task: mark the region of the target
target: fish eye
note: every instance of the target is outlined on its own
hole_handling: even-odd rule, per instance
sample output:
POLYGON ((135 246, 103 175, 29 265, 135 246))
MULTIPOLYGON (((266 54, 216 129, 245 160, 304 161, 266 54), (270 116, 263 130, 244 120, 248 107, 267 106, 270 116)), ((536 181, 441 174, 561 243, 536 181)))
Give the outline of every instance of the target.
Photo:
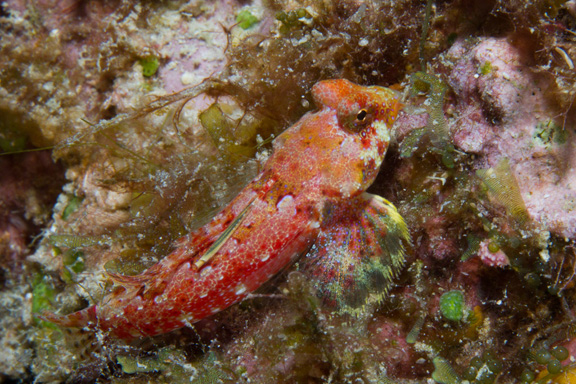
POLYGON ((365 108, 361 108, 357 113, 355 117, 354 125, 358 125, 356 126, 361 127, 365 126, 370 123, 372 119, 372 115, 370 111, 365 108))
POLYGON ((373 106, 368 106, 362 107, 357 104, 353 106, 344 105, 338 112, 339 116, 339 120, 344 127, 348 130, 352 132, 358 133, 365 129, 372 121, 374 117, 373 114, 373 106))

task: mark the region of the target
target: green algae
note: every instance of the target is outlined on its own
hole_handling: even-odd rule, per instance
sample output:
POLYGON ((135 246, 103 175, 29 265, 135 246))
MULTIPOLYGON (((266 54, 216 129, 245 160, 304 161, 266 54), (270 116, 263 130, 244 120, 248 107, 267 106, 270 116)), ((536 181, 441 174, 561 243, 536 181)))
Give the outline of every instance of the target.
POLYGON ((85 269, 85 257, 84 252, 74 249, 70 249, 62 253, 62 256, 64 268, 62 272, 62 277, 64 281, 70 283, 76 281, 76 274, 83 272, 85 269))
POLYGON ((422 72, 417 72, 411 76, 412 91, 415 92, 423 89, 427 89, 428 95, 426 109, 429 115, 427 120, 426 133, 430 136, 431 142, 434 146, 443 152, 449 151, 453 151, 449 129, 443 112, 444 98, 446 93, 447 87, 438 76, 433 75, 422 72))
POLYGON ((219 103, 214 103, 207 109, 200 113, 199 118, 200 122, 209 134, 215 146, 222 152, 231 155, 237 155, 247 157, 253 156, 255 148, 243 144, 238 141, 234 135, 235 122, 229 116, 226 112, 232 113, 232 109, 230 105, 219 103))
POLYGON ((155 56, 145 56, 147 57, 140 58, 139 61, 138 61, 142 68, 142 75, 145 77, 151 77, 155 75, 158 70, 160 66, 160 62, 158 58, 155 56))
POLYGON ((45 281, 43 279, 41 276, 37 276, 34 283, 32 292, 33 296, 32 305, 32 313, 39 313, 52 307, 51 303, 54 299, 55 295, 55 291, 53 287, 45 281))
MULTIPOLYGON (((56 291, 50 281, 41 273, 37 273, 33 278, 32 291, 32 307, 31 309, 33 314, 39 314, 45 311, 54 309, 52 303, 53 303, 56 295, 56 291)), ((57 325, 36 318, 33 320, 43 328, 58 329, 57 325)))
POLYGON ((422 72, 426 72, 426 60, 424 56, 424 51, 425 45, 427 41, 430 25, 431 14, 432 8, 433 0, 427 0, 425 9, 424 18, 422 25, 422 29, 419 46, 419 59, 422 72))
POLYGON ((215 352, 210 351, 203 357, 193 362, 189 362, 184 351, 173 347, 165 347, 145 356, 118 355, 116 359, 124 374, 131 375, 150 373, 155 373, 161 381, 167 380, 171 382, 179 383, 188 382, 200 384, 232 382, 237 379, 236 374, 230 370, 222 366, 215 352))
POLYGON ((155 264, 155 258, 150 258, 151 254, 141 249, 133 248, 122 250, 118 256, 112 260, 108 261, 104 266, 104 268, 108 274, 114 275, 115 274, 125 276, 134 276, 145 271, 148 268, 155 264))
POLYGON ((557 345, 559 346, 554 346, 551 350, 551 354, 556 358, 561 361, 568 359, 569 356, 570 358, 570 354, 568 350, 563 346, 557 345))
POLYGON ((547 121, 539 122, 534 130, 533 136, 533 140, 536 145, 543 146, 549 149, 554 144, 560 145, 565 144, 568 138, 568 132, 561 126, 557 124, 552 120, 547 121))
POLYGON ((443 317, 449 320, 458 322, 462 320, 464 314, 465 306, 464 300, 464 296, 462 292, 458 290, 454 290, 444 293, 440 298, 440 310, 443 317))
POLYGON ((238 23, 239 27, 245 30, 252 28, 255 25, 259 22, 259 19, 255 16, 248 10, 244 9, 237 14, 236 19, 237 24, 238 23))
POLYGON ((170 348, 162 348, 156 352, 153 356, 143 357, 125 355, 121 355, 116 357, 117 362, 121 365, 123 372, 127 374, 141 373, 165 371, 171 368, 176 368, 181 367, 184 360, 184 357, 181 352, 176 351, 170 348))
POLYGON ((400 149, 400 156, 403 158, 408 158, 412 156, 414 152, 418 151, 420 141, 422 137, 426 132, 426 127, 420 127, 422 128, 417 128, 411 131, 403 140, 400 149))
POLYGON ((67 220, 70 216, 73 213, 78 210, 78 209, 82 203, 82 198, 76 196, 72 196, 70 197, 69 197, 67 205, 65 207, 62 212, 62 218, 63 220, 67 220))
POLYGON ((158 210, 162 208, 162 204, 158 204, 160 199, 158 195, 154 193, 147 191, 140 192, 134 191, 131 198, 129 210, 132 217, 145 217, 159 214, 158 210))
POLYGON ((504 206, 509 214, 521 225, 526 224, 530 219, 522 197, 518 183, 513 173, 507 158, 502 158, 495 168, 477 170, 476 174, 482 181, 487 188, 490 195, 496 202, 504 206))
POLYGON ((428 115, 426 126, 412 130, 404 139, 400 146, 400 156, 404 158, 409 158, 417 151, 424 138, 429 139, 431 145, 427 145, 427 152, 438 153, 441 157, 441 161, 444 166, 449 169, 454 168, 456 159, 455 152, 450 133, 443 111, 444 99, 446 93, 447 87, 437 76, 421 72, 416 72, 410 76, 411 88, 411 92, 413 96, 422 92, 427 92, 428 97, 423 105, 428 115))
POLYGON ((485 76, 486 75, 490 74, 494 69, 492 65, 489 61, 485 61, 479 68, 478 71, 480 74, 485 76))
POLYGON ((255 119, 248 115, 244 114, 239 118, 233 115, 243 112, 233 105, 222 103, 215 103, 199 114, 199 118, 200 122, 211 138, 213 143, 223 155, 229 156, 232 161, 236 161, 252 158, 255 154, 259 146, 258 139, 269 138, 271 135, 275 125, 274 121, 268 118, 255 119))
POLYGON ((500 248, 499 244, 495 241, 491 241, 488 245, 488 248, 489 252, 494 254, 498 252, 500 249, 500 248))
POLYGON ((283 11, 277 13, 275 19, 281 22, 281 25, 279 29, 280 33, 287 34, 294 30, 304 27, 313 23, 313 19, 306 9, 302 8, 298 8, 300 9, 291 10, 287 12, 283 11))

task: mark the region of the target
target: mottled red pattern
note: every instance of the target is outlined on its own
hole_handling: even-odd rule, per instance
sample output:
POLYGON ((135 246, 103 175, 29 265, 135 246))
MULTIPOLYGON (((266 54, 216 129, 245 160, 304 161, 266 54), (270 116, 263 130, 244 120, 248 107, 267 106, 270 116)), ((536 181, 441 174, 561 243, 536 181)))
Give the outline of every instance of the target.
POLYGON ((383 87, 362 87, 344 80, 330 80, 315 84, 313 95, 319 110, 306 115, 275 140, 273 153, 259 176, 252 182, 221 212, 207 225, 181 239, 176 250, 150 269, 134 277, 110 276, 119 286, 98 304, 82 311, 66 316, 47 314, 43 317, 63 326, 90 326, 103 330, 116 337, 126 339, 158 335, 193 323, 220 311, 241 300, 268 280, 312 245, 317 238, 327 203, 336 206, 360 195, 374 181, 388 144, 388 130, 401 106, 393 92, 383 87), (208 251, 212 256, 206 260, 199 261, 208 251))

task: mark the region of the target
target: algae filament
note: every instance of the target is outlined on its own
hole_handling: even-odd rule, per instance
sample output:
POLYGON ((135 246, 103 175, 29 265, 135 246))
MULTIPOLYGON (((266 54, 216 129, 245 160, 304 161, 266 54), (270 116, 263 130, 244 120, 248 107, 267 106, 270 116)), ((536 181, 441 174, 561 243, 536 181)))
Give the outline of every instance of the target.
POLYGON ((436 76, 422 72, 417 72, 411 76, 411 92, 414 96, 417 92, 428 91, 428 98, 425 102, 425 109, 428 114, 427 125, 421 128, 413 130, 403 141, 400 148, 401 156, 406 158, 411 156, 417 148, 418 144, 424 135, 428 136, 433 147, 429 149, 438 152, 442 155, 442 162, 448 168, 454 168, 454 147, 452 143, 448 126, 444 116, 443 107, 446 90, 446 85, 436 76))

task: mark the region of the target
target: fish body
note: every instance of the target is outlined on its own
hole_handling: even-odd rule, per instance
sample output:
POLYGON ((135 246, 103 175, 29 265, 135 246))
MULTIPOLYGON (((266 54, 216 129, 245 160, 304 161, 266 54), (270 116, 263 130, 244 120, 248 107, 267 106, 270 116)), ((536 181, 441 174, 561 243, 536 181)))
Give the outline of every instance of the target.
MULTIPOLYGON (((311 91, 319 110, 307 114, 274 141, 273 152, 261 172, 235 199, 206 225, 180 239, 174 251, 158 263, 137 276, 109 275, 117 286, 99 303, 81 311, 64 316, 44 313, 43 318, 63 326, 81 327, 88 326, 102 330, 115 337, 127 340, 161 334, 189 325, 239 302, 304 253, 310 265, 306 271, 326 297, 335 301, 348 299, 340 294, 371 273, 353 266, 377 261, 390 270, 374 274, 391 278, 403 262, 404 250, 403 245, 408 236, 404 223, 391 204, 381 198, 364 193, 376 177, 390 140, 390 129, 401 106, 397 95, 389 89, 375 86, 367 87, 356 85, 346 80, 328 80, 317 83, 311 91), (389 233, 393 227, 399 233, 389 233)), ((364 294, 363 302, 368 302, 369 295, 364 294)))

